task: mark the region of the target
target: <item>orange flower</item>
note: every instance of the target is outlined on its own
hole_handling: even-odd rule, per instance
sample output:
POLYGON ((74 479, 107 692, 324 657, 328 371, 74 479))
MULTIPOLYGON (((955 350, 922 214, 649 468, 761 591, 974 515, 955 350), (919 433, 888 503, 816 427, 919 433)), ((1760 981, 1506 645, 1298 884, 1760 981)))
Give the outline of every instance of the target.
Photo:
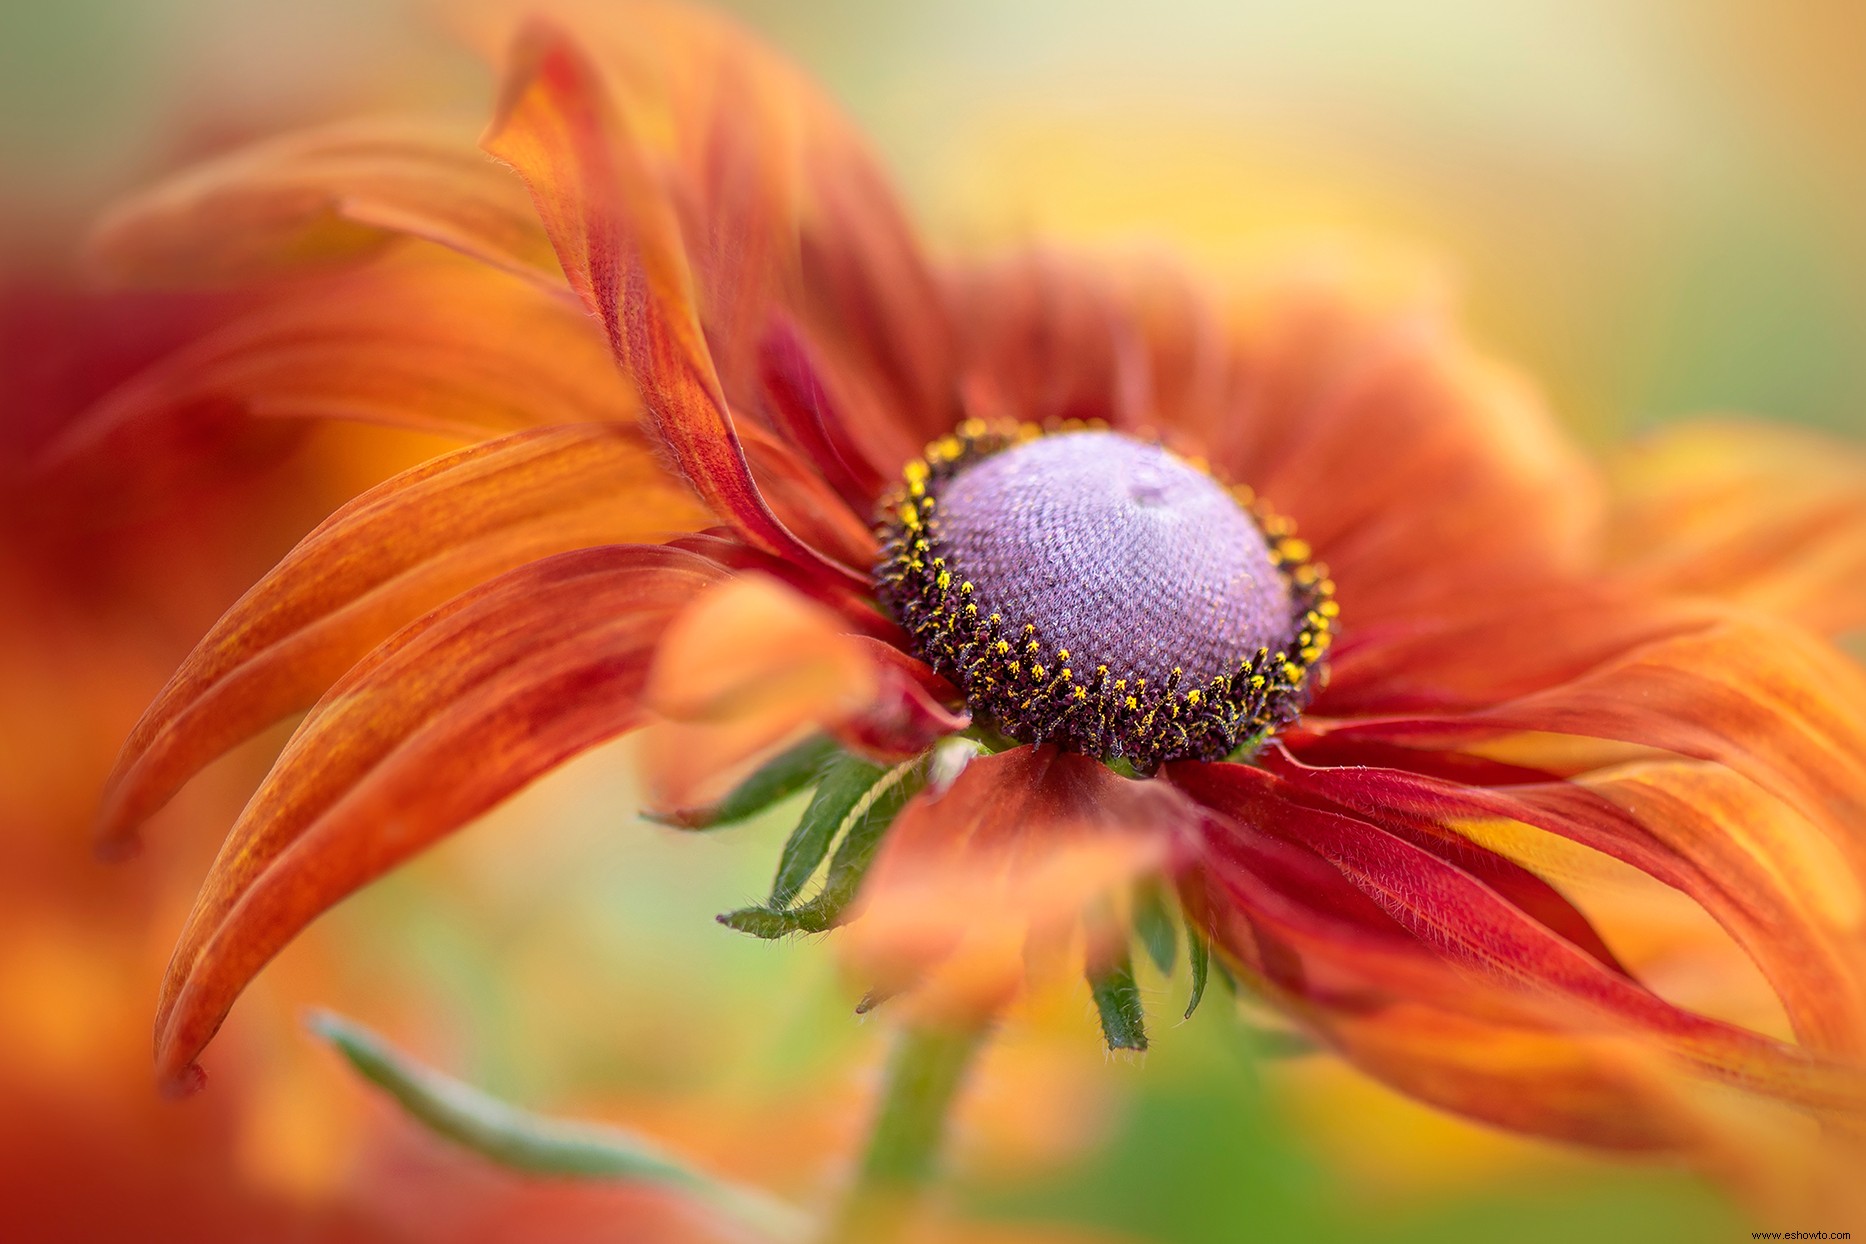
MULTIPOLYGON (((266 278, 263 310, 112 396, 92 425, 97 438, 229 399, 259 414, 360 418, 475 438, 343 507, 220 620, 135 729, 111 784, 102 838, 116 844, 216 754, 297 710, 311 711, 231 834, 180 939, 157 1018, 160 1075, 178 1085, 261 966, 322 911, 589 746, 651 724, 658 800, 670 820, 701 824, 734 808, 731 779, 814 724, 859 758, 818 788, 821 840, 796 842, 799 886, 846 829, 824 897, 734 914, 753 931, 829 928, 855 911, 832 900, 861 883, 850 956, 867 984, 945 1013, 1002 1006, 1027 965, 1086 944, 1115 1040, 1145 1044, 1120 990, 1130 887, 1162 871, 1232 974, 1357 1065, 1420 1099, 1513 1129, 1602 1147, 1713 1154, 1704 1084, 1836 1121, 1866 1107, 1866 961, 1860 937, 1866 846, 1866 676, 1813 631, 1862 622, 1860 469, 1824 464, 1822 501, 1797 494, 1809 455, 1763 432, 1682 432, 1626 467, 1618 508, 1519 381, 1458 343, 1434 308, 1298 273, 1221 300, 1182 274, 1028 252, 981 264, 931 264, 858 139, 810 86, 723 20, 660 5, 525 23, 483 148, 515 175, 434 131, 354 125, 281 141, 207 167, 122 209, 104 228, 99 255, 125 280, 266 278), (1695 899, 1750 956, 1781 1000, 1793 1040, 1691 1011, 1641 983, 1548 861, 1551 843, 1624 863, 1695 899)), ((753 779, 767 795, 798 786, 782 765, 753 779)))

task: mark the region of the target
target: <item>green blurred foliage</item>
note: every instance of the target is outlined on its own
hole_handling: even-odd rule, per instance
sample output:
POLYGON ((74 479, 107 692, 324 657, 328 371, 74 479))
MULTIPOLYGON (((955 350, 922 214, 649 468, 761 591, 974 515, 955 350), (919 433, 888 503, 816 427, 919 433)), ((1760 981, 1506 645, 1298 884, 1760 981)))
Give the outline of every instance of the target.
POLYGON ((981 1214, 1039 1221, 1071 1221, 1122 1231, 1159 1244, 1216 1244, 1220 1241, 1293 1239, 1322 1244, 1434 1244, 1507 1240, 1514 1244, 1570 1244, 1578 1239, 1610 1244, 1689 1244, 1741 1236, 1734 1214, 1690 1177, 1674 1172, 1602 1169, 1583 1178, 1512 1178, 1455 1196, 1426 1196, 1404 1200, 1357 1196, 1291 1121, 1280 1114, 1263 1092, 1258 1066, 1235 1028, 1218 1013, 1179 1036, 1170 1053, 1158 1057, 1112 1139, 1087 1163, 1039 1186, 991 1190, 969 1189, 971 1203, 981 1214))

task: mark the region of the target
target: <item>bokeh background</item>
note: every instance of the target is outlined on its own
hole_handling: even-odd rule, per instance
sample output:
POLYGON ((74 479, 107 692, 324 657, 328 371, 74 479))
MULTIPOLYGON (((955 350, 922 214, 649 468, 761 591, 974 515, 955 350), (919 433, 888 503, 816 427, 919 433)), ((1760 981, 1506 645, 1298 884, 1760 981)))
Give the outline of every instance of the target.
MULTIPOLYGON (((626 744, 588 756, 326 919, 266 973, 209 1055, 210 1091, 181 1106, 156 1101, 147 1072, 148 1017, 169 946, 220 836, 281 738, 266 738, 217 765, 156 820, 141 858, 109 868, 91 861, 84 836, 97 789, 134 717, 210 620, 332 505, 440 444, 357 429, 253 430, 46 489, 28 467, 84 404, 202 322, 239 310, 211 296, 151 324, 134 301, 86 295, 70 256, 99 205, 196 155, 309 120, 412 109, 484 116, 494 78, 447 37, 445 6, 382 0, 0 0, 0 1205, 27 1239, 662 1239, 694 1225, 655 1198, 524 1184, 439 1148, 369 1097, 298 1026, 306 1005, 327 1005, 382 1028, 428 1059, 527 1106, 628 1122, 728 1171, 807 1197, 825 1188, 861 1127, 884 1029, 858 1021, 820 946, 754 944, 709 919, 762 893, 785 826, 775 821, 696 838, 637 821, 626 744)), ((1729 409, 1866 436, 1866 6, 1847 0, 1515 0, 1090 3, 972 0, 933 5, 743 0, 726 5, 811 69, 868 129, 935 244, 957 250, 1031 239, 1172 250, 1217 273, 1301 248, 1437 275, 1457 294, 1473 337, 1534 375, 1576 434, 1598 447, 1681 415, 1729 409)), ((1160 1018, 1145 1060, 1106 1057, 1085 994, 1042 999, 993 1054, 962 1118, 953 1212, 998 1223, 1051 1222, 1143 1241, 1698 1241, 1850 1224, 1766 1223, 1679 1170, 1608 1165, 1441 1119, 1318 1061, 1267 1058, 1214 1006, 1180 1027, 1160 1018)), ((1144 980, 1157 1016, 1174 1015, 1184 980, 1144 980)))

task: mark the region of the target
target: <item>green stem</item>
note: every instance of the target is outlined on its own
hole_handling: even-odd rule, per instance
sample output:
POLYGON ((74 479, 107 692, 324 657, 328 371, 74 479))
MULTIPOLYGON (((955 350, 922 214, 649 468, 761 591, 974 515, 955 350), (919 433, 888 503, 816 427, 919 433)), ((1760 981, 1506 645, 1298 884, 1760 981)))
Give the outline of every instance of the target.
POLYGON ((985 1037, 984 1029, 921 1028, 903 1030, 894 1051, 865 1155, 852 1186, 826 1227, 823 1244, 888 1244, 908 1225, 920 1198, 934 1174, 949 1114, 969 1068, 985 1037))

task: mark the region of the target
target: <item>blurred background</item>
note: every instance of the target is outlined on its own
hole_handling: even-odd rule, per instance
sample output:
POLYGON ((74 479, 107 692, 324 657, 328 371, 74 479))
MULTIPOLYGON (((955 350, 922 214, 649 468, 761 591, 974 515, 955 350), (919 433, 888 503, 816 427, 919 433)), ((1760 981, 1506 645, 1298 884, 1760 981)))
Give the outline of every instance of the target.
MULTIPOLYGON (((196 155, 295 124, 345 114, 416 110, 484 117, 494 78, 447 38, 439 6, 374 0, 8 0, 0 5, 0 851, 0 1202, 33 1239, 535 1239, 663 1239, 692 1226, 650 1198, 526 1185, 441 1150, 373 1101, 297 1026, 304 1006, 326 1005, 382 1028, 432 1062, 531 1107, 628 1122, 728 1171, 806 1197, 824 1188, 859 1131, 881 1053, 881 1028, 857 1021, 821 947, 752 943, 709 918, 763 892, 783 818, 701 839, 636 821, 626 746, 594 753, 325 919, 266 973, 209 1055, 210 1091, 181 1106, 157 1101, 148 1081, 148 1024, 162 963, 220 837, 281 739, 275 734, 220 763, 156 820, 142 858, 110 868, 92 862, 84 840, 97 789, 133 719, 210 621, 332 506, 439 444, 352 429, 234 431, 178 473, 134 463, 106 488, 45 496, 17 483, 34 454, 90 400, 203 322, 238 311, 210 297, 151 326, 132 301, 80 292, 71 250, 99 205, 196 155)), ((1217 272, 1300 246, 1437 270, 1458 292, 1472 336, 1536 376, 1576 434, 1599 446, 1680 415, 1727 409, 1866 434, 1866 8, 1848 0, 1594 0, 1091 4, 1058 0, 958 0, 938 6, 742 0, 728 6, 810 69, 867 129, 938 247, 967 249, 1033 237, 1172 249, 1217 272)), ((954 1212, 995 1222, 1049 1222, 1142 1241, 1697 1241, 1823 1224, 1757 1223, 1682 1171, 1606 1164, 1440 1119, 1315 1060, 1263 1059, 1215 1007, 1177 1028, 1161 1018, 1144 1061, 1108 1059, 1086 993, 1042 1000, 992 1056, 962 1118, 954 1212)), ((1161 1017, 1186 984, 1143 981, 1161 1017)))

